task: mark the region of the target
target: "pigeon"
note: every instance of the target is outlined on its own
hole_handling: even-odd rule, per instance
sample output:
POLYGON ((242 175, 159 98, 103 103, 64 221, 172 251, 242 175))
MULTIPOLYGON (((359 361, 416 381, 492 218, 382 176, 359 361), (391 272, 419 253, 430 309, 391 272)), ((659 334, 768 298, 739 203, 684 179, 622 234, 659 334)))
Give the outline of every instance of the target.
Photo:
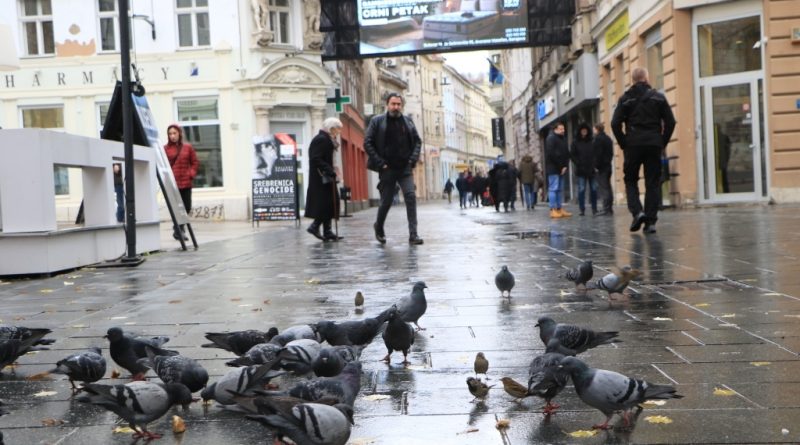
POLYGON ((154 370, 160 379, 165 383, 180 383, 184 385, 193 393, 199 391, 205 387, 209 378, 207 371, 195 360, 181 355, 171 356, 162 356, 156 355, 154 349, 149 346, 145 346, 147 357, 139 360, 140 363, 154 370))
POLYGON ((335 398, 339 401, 352 407, 356 397, 360 389, 361 382, 362 364, 358 360, 347 364, 338 376, 332 377, 320 377, 304 381, 298 383, 288 391, 288 395, 313 402, 323 398, 335 398))
POLYGON ((610 299, 613 294, 622 294, 630 282, 641 275, 641 271, 630 266, 627 265, 619 269, 618 273, 610 273, 592 283, 587 286, 590 289, 599 289, 607 291, 610 299))
POLYGON ((144 437, 148 439, 157 439, 162 435, 147 431, 147 424, 160 418, 175 404, 188 405, 192 400, 191 392, 184 385, 177 383, 158 383, 137 381, 124 384, 112 385, 104 385, 92 383, 86 384, 82 389, 87 393, 77 398, 79 402, 97 405, 115 413, 128 423, 131 429, 135 431, 134 437, 144 437))
POLYGON ((30 351, 43 350, 49 349, 43 346, 52 344, 55 340, 42 338, 53 331, 47 329, 29 328, 5 325, 0 325, 0 373, 4 367, 13 363, 20 357, 30 351))
POLYGON ((278 356, 281 368, 291 372, 296 375, 303 375, 311 372, 313 363, 322 349, 322 345, 315 340, 307 339, 298 339, 289 343, 279 352, 278 356))
POLYGON ((276 327, 272 327, 266 332, 255 330, 250 330, 221 333, 207 332, 204 337, 213 343, 202 344, 203 348, 220 348, 234 353, 240 356, 244 354, 255 345, 268 342, 279 333, 276 327))
POLYGON ((382 335, 383 340, 388 352, 382 360, 390 365, 390 357, 393 351, 402 351, 404 358, 403 365, 408 365, 407 355, 414 342, 415 331, 413 327, 401 319, 399 314, 395 305, 393 305, 389 313, 389 318, 387 326, 382 335))
POLYGON ((542 411, 547 415, 551 414, 560 407, 560 405, 552 403, 552 399, 556 397, 564 388, 568 382, 569 378, 569 373, 558 367, 565 355, 553 351, 558 347, 558 339, 551 339, 547 348, 547 352, 536 357, 531 361, 529 369, 528 389, 528 393, 544 399, 546 403, 542 411))
POLYGON ((565 278, 570 281, 575 283, 576 287, 582 286, 586 287, 586 283, 593 277, 593 270, 592 261, 583 261, 576 267, 567 271, 565 274, 565 278))
POLYGON ((606 416, 606 422, 594 425, 593 429, 608 429, 610 420, 615 412, 621 410, 625 427, 630 426, 630 417, 633 408, 647 400, 660 399, 678 399, 683 398, 672 385, 657 385, 612 371, 600 369, 591 368, 580 360, 574 357, 565 357, 561 362, 561 367, 571 375, 576 391, 583 402, 603 412, 606 416))
POLYGON ((484 374, 484 376, 488 378, 486 374, 488 371, 489 363, 485 356, 482 352, 478 352, 475 358, 474 363, 474 370, 477 378, 479 374, 484 374))
POLYGON ((529 393, 529 392, 527 387, 516 381, 510 377, 503 377, 499 380, 502 382, 505 392, 514 397, 514 402, 519 402, 523 399, 527 397, 533 395, 529 393))
POLYGON ((357 291, 355 297, 354 301, 356 308, 358 308, 363 307, 365 302, 364 297, 361 291, 357 291))
POLYGON ((424 290, 428 286, 422 281, 417 281, 414 285, 410 295, 402 298, 396 304, 398 313, 402 321, 413 323, 417 328, 417 330, 425 330, 418 325, 418 320, 426 312, 427 306, 424 290))
POLYGON ((380 330, 383 324, 388 318, 388 314, 389 310, 387 309, 374 318, 367 318, 362 320, 338 322, 328 321, 321 321, 315 325, 318 333, 323 340, 328 342, 331 346, 346 345, 366 345, 370 343, 380 330))
POLYGON ((316 327, 311 325, 296 325, 298 326, 293 326, 287 329, 270 339, 269 343, 277 344, 281 346, 284 346, 291 341, 301 339, 312 339, 322 343, 323 340, 320 335, 316 330, 316 327))
POLYGON ((270 362, 276 359, 279 353, 283 348, 277 344, 267 343, 261 343, 253 346, 239 357, 230 361, 226 362, 226 365, 234 367, 258 365, 270 362))
POLYGON ((247 415, 247 419, 258 421, 275 432, 276 438, 281 440, 285 437, 300 445, 345 445, 350 437, 353 420, 353 410, 351 406, 344 404, 337 404, 333 406, 316 403, 279 403, 270 398, 259 398, 255 402, 260 412, 264 412, 269 414, 247 415))
POLYGON ((342 371, 346 364, 358 360, 361 352, 361 347, 346 345, 339 345, 330 347, 322 348, 318 355, 312 364, 312 368, 316 376, 321 377, 332 377, 337 375, 342 371))
POLYGON ((474 402, 479 399, 483 400, 488 394, 489 389, 495 386, 488 386, 483 382, 476 378, 472 377, 468 377, 466 380, 468 388, 470 392, 475 398, 470 402, 474 402))
POLYGON ((73 390, 78 390, 73 381, 80 381, 86 383, 93 383, 101 379, 104 375, 106 371, 106 360, 102 355, 101 348, 94 347, 89 351, 73 354, 57 362, 55 368, 49 371, 49 373, 67 375, 73 390))
MULTIPOLYGON (((1 399, 0 402, 0 417, 7 414, 9 413, 4 408, 4 403, 1 399)), ((0 430, 0 445, 4 445, 4 441, 3 434, 0 430)))
POLYGON ((205 401, 214 400, 223 405, 232 405, 236 403, 234 399, 235 394, 240 395, 251 396, 255 395, 255 391, 260 389, 272 379, 286 373, 282 371, 277 371, 270 369, 275 363, 268 363, 263 365, 258 365, 233 369, 221 377, 215 382, 205 388, 201 393, 201 398, 205 401))
POLYGON ((170 340, 166 337, 154 337, 150 338, 140 337, 132 337, 125 334, 121 328, 117 327, 113 327, 107 330, 106 338, 110 341, 110 354, 115 363, 127 370, 132 374, 132 380, 142 380, 147 371, 148 367, 138 362, 139 359, 147 357, 146 346, 151 347, 155 355, 179 355, 176 351, 162 349, 160 346, 170 340))
POLYGON ((506 265, 503 265, 500 271, 496 274, 495 279, 495 283, 497 287, 501 292, 501 297, 504 296, 505 292, 508 292, 508 297, 510 298, 510 293, 513 288, 515 284, 515 280, 514 276, 508 269, 506 265))
POLYGON ((538 319, 536 326, 540 328, 540 338, 545 345, 548 345, 551 339, 556 338, 558 342, 555 346, 557 351, 565 355, 577 355, 587 350, 603 344, 617 343, 622 341, 617 339, 618 331, 597 332, 587 329, 572 325, 557 323, 549 317, 543 316, 538 319))

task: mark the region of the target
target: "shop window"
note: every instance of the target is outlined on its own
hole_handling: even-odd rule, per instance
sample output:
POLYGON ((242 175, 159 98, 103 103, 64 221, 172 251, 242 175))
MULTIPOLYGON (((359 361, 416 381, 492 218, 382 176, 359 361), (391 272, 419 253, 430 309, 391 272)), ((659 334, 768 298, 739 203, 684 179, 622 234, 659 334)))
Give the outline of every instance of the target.
POLYGON ((218 98, 213 98, 176 99, 177 119, 183 130, 183 140, 191 144, 196 151, 199 162, 198 173, 194 180, 193 186, 198 188, 223 186, 223 176, 221 150, 220 125, 218 111, 218 98))
POLYGON ((657 26, 645 35, 644 43, 645 47, 645 59, 646 65, 649 75, 649 80, 652 88, 660 91, 664 91, 664 78, 663 65, 662 46, 660 26, 657 26))
POLYGON ((209 19, 208 0, 176 0, 176 4, 179 44, 180 47, 187 47, 208 46, 210 43, 210 32, 209 19))
POLYGON ((699 66, 700 77, 712 76, 758 70, 762 69, 762 54, 760 16, 753 16, 733 20, 699 25, 697 31, 699 66))
MULTIPOLYGON (((44 128, 54 130, 63 131, 64 127, 64 115, 62 106, 52 106, 48 107, 33 107, 20 109, 23 128, 44 128)), ((65 195, 69 194, 69 172, 68 168, 59 166, 54 166, 54 173, 55 191, 56 195, 65 195)))
POLYGON ((21 27, 23 31, 24 42, 24 50, 26 55, 31 56, 47 55, 55 53, 51 0, 19 0, 21 27))

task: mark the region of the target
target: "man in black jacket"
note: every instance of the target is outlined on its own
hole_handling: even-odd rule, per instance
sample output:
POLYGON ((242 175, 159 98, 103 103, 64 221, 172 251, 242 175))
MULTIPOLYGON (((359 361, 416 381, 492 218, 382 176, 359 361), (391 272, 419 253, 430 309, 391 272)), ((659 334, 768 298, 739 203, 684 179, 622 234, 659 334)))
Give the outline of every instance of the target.
POLYGON ((392 205, 395 187, 399 185, 403 193, 406 208, 409 230, 409 243, 413 245, 423 244, 423 240, 418 236, 415 187, 413 175, 413 169, 419 158, 421 147, 421 140, 413 122, 402 114, 404 100, 398 93, 390 93, 386 99, 387 113, 373 117, 367 128, 364 143, 365 149, 369 156, 368 167, 379 173, 380 204, 377 215, 377 219, 373 226, 376 239, 383 245, 386 241, 383 224, 392 205))
POLYGON ((669 104, 663 94, 651 88, 648 82, 648 73, 646 69, 640 67, 633 69, 632 76, 633 86, 625 92, 618 102, 611 124, 613 132, 624 153, 624 178, 629 212, 634 216, 630 228, 632 232, 638 231, 645 223, 644 233, 655 233, 655 227, 660 198, 661 156, 674 130, 676 122, 669 104), (645 190, 645 201, 644 212, 639 197, 638 179, 640 166, 644 166, 645 190), (625 127, 624 133, 622 127, 624 123, 625 127))
POLYGON ((574 174, 577 178, 579 207, 581 216, 585 216, 585 198, 587 186, 589 188, 590 200, 593 215, 597 215, 597 195, 598 185, 595 173, 596 155, 594 149, 591 127, 586 123, 581 123, 578 128, 578 131, 572 143, 570 151, 570 156, 575 166, 574 174))
POLYGON ((550 213, 550 218, 559 218, 573 216, 570 212, 565 211, 562 207, 564 176, 567 171, 570 158, 566 139, 564 135, 565 131, 565 125, 561 122, 557 122, 548 136, 545 141, 545 169, 547 176, 550 213))
POLYGON ((595 167, 597 180, 598 198, 600 200, 601 208, 599 215, 608 215, 613 214, 613 196, 611 186, 611 177, 613 165, 613 143, 611 139, 605 132, 604 123, 598 123, 594 125, 595 138, 594 136, 593 146, 596 157, 596 162, 595 167))

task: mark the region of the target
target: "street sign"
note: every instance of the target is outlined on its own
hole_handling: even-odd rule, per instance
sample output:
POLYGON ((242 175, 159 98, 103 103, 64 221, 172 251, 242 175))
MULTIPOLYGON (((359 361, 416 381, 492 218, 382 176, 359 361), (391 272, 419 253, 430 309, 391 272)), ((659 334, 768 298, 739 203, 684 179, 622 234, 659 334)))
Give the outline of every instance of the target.
POLYGON ((341 113, 343 110, 343 105, 351 103, 351 99, 350 96, 342 96, 340 88, 335 88, 333 97, 327 97, 327 103, 331 104, 335 104, 335 109, 337 113, 341 113))

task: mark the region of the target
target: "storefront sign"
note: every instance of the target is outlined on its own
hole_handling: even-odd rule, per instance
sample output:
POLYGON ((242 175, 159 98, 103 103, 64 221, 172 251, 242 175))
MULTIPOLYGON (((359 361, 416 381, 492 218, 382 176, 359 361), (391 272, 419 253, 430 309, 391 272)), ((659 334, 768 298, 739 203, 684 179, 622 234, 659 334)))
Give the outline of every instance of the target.
POLYGON ((253 205, 252 214, 253 221, 288 220, 299 219, 299 213, 297 183, 297 155, 296 142, 286 133, 277 133, 268 137, 254 137, 254 169, 252 183, 252 201, 253 205))
POLYGON ((553 96, 548 96, 543 99, 537 102, 537 113, 538 119, 542 120, 553 112, 555 107, 554 108, 555 101, 553 96))
POLYGON ((607 52, 629 35, 629 22, 628 11, 626 10, 607 27, 605 34, 605 46, 607 52))

